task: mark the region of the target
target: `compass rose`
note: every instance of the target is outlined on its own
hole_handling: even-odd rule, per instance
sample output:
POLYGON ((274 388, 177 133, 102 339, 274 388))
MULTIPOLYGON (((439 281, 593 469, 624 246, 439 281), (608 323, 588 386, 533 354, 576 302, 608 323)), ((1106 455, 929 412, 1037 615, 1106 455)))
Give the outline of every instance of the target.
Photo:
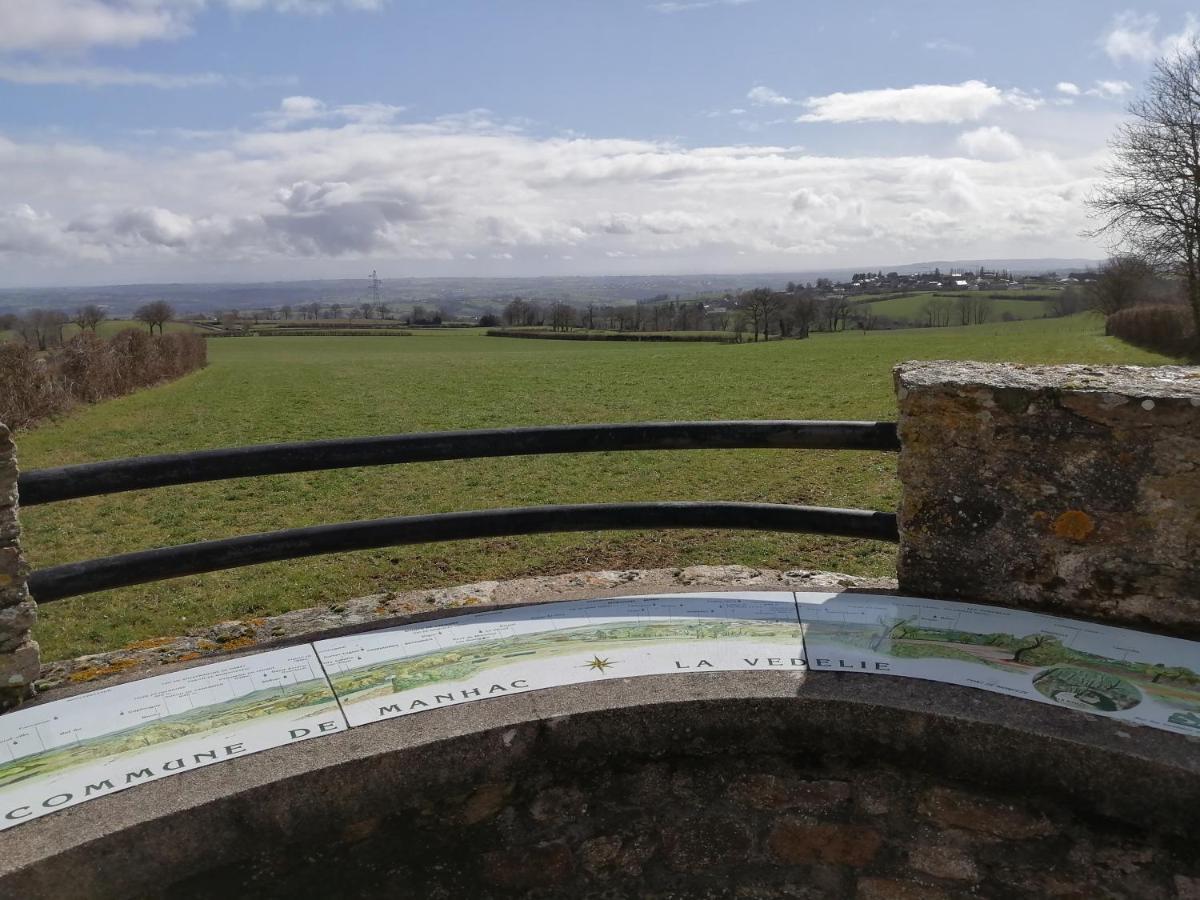
POLYGON ((593 659, 587 662, 584 667, 598 671, 603 672, 608 668, 614 665, 613 660, 606 658, 600 658, 597 654, 593 659))

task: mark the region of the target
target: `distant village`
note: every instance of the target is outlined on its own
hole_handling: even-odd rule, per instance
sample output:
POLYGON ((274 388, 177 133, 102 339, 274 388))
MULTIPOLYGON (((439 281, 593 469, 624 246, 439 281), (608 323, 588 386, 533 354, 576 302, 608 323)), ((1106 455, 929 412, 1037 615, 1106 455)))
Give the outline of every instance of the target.
POLYGON ((902 274, 895 272, 857 273, 847 282, 835 284, 823 278, 817 285, 818 290, 825 289, 834 293, 845 293, 850 295, 936 291, 1028 291, 1033 289, 1079 285, 1095 280, 1099 275, 1093 270, 1071 272, 1064 276, 1054 273, 1034 275, 1014 275, 1006 270, 992 271, 981 268, 977 271, 953 271, 945 273, 936 268, 931 272, 902 274))

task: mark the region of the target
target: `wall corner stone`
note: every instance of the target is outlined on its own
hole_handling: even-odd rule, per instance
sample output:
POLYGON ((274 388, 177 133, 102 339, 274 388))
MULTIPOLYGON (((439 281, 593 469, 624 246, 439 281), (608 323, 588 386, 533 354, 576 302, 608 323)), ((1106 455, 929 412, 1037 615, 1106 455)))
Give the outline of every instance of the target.
POLYGON ((1010 606, 1155 628, 1188 637, 1200 637, 1200 367, 1050 366, 934 361, 901 364, 894 371, 899 407, 901 501, 898 573, 901 592, 1010 606))
POLYGON ((20 545, 19 500, 17 483, 18 471, 15 446, 8 428, 0 423, 0 712, 15 706, 32 695, 40 669, 40 654, 38 644, 32 639, 31 630, 36 618, 36 605, 29 594, 26 583, 28 568, 22 555, 20 545))

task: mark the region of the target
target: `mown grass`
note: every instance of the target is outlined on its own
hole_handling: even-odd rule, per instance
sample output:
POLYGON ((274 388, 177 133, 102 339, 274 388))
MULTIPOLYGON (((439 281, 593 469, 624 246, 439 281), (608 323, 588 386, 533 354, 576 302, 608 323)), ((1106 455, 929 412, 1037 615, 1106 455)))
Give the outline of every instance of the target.
MULTIPOLYGON (((907 359, 962 358, 1032 362, 1163 363, 1166 359, 1103 336, 1100 319, 1083 317, 970 327, 819 335, 809 340, 733 345, 588 343, 488 339, 479 332, 425 332, 409 338, 250 338, 210 341, 210 367, 171 384, 81 410, 18 438, 24 469, 126 456, 264 442, 403 432, 562 423, 740 418, 891 419, 896 415, 890 368, 907 359)), ((598 454, 448 462, 244 479, 81 500, 23 510, 28 555, 36 567, 162 545, 296 526, 403 514, 553 503, 641 500, 726 499, 894 509, 898 496, 894 456, 886 454, 776 451, 693 451, 598 454)), ((759 566, 827 568, 868 575, 893 572, 895 547, 875 542, 766 533, 684 532, 577 534, 461 542, 318 557, 206 575, 66 600, 44 606, 36 633, 49 659, 92 652, 226 618, 270 614, 375 592, 580 569, 736 563, 759 566)))

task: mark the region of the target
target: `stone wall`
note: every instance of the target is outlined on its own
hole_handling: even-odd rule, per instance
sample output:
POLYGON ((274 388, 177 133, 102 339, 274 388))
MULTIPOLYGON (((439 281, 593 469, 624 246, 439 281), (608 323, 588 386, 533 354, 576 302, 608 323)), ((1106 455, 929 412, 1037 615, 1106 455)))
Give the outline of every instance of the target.
POLYGON ((0 423, 0 712, 32 694, 34 681, 39 673, 39 647, 31 638, 30 630, 36 617, 36 608, 26 589, 27 568, 19 545, 20 529, 18 518, 17 464, 15 447, 8 428, 0 423))
POLYGON ((1200 637, 1200 368, 1152 367, 1029 366, 952 362, 902 364, 894 371, 900 410, 902 504, 900 511, 899 587, 902 593, 992 603, 1165 630, 1187 637, 1200 637))
POLYGON ((1200 864, 1186 841, 1152 836, 1112 821, 1088 820, 1069 805, 1037 796, 999 793, 889 766, 859 767, 835 758, 807 759, 800 755, 623 756, 618 747, 602 759, 530 759, 525 766, 496 767, 488 781, 403 791, 389 815, 344 823, 340 831, 313 844, 262 848, 254 858, 193 877, 163 893, 173 898, 327 896, 450 898, 686 898, 921 900, 980 897, 1135 897, 1158 900, 1200 897, 1200 864))

